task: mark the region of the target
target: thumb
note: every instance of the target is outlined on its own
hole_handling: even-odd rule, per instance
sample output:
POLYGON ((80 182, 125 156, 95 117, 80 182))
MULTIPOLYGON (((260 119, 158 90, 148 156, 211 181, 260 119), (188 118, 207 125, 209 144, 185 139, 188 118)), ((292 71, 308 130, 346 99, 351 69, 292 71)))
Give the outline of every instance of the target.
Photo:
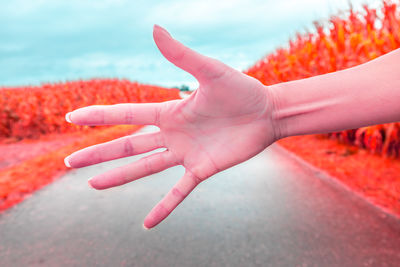
POLYGON ((219 78, 226 73, 229 67, 223 63, 217 60, 200 54, 172 38, 172 36, 164 29, 158 25, 154 25, 153 36, 155 43, 165 58, 175 65, 191 74, 200 82, 211 79, 219 78))

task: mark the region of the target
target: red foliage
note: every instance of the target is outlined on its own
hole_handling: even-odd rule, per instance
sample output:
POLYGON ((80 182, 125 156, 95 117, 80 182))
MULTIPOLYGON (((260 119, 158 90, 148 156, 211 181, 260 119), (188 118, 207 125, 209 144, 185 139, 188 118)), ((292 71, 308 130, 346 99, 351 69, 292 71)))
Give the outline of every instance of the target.
MULTIPOLYGON (((79 139, 72 143, 32 158, 26 160, 13 166, 0 170, 0 211, 8 208, 20 202, 35 191, 52 182, 67 170, 63 160, 68 155, 77 150, 100 143, 106 142, 125 135, 130 134, 140 128, 139 126, 124 125, 120 125, 89 132, 79 139)), ((70 134, 59 134, 58 139, 68 139, 70 134)), ((71 137, 76 139, 76 135, 71 137)), ((52 137, 57 138, 57 136, 52 137)))
POLYGON ((373 203, 379 206, 388 212, 397 215, 400 219, 400 161, 396 159, 382 157, 378 155, 372 154, 354 145, 342 144, 334 140, 328 139, 319 135, 304 135, 300 136, 295 136, 279 140, 278 144, 297 155, 314 166, 330 174, 331 176, 340 181, 353 191, 361 195, 373 203))
POLYGON ((61 135, 59 134, 51 134, 43 136, 39 139, 24 139, 21 141, 17 142, 5 143, 0 143, 0 171, 5 168, 13 166, 22 162, 65 146, 73 142, 81 139, 82 135, 86 134, 90 131, 85 132, 81 131, 80 132, 70 133, 61 135))
POLYGON ((66 113, 78 108, 90 105, 105 105, 130 102, 160 102, 179 98, 179 89, 169 89, 156 86, 146 85, 126 80, 110 79, 93 79, 86 81, 78 81, 54 84, 44 84, 43 86, 10 88, 0 88, 0 139, 8 138, 12 137, 17 139, 28 138, 37 138, 41 135, 51 133, 61 133, 85 129, 90 127, 73 125, 66 122, 64 118, 66 113))
MULTIPOLYGON (((332 17, 327 28, 320 23, 315 22, 316 33, 298 34, 294 41, 289 41, 289 48, 281 48, 259 61, 252 67, 245 72, 267 85, 315 76, 348 68, 368 61, 400 47, 400 15, 399 11, 400 3, 393 3, 389 1, 383 1, 383 5, 380 11, 364 6, 364 12, 356 12, 351 9, 344 18, 332 17)), ((400 157, 400 123, 393 123, 327 134, 326 137, 337 138, 344 141, 367 149, 372 152, 395 157, 400 157)))
POLYGON ((147 85, 143 85, 125 80, 94 80, 80 81, 55 84, 46 84, 40 87, 5 88, 0 90, 0 147, 5 155, 0 160, 0 210, 4 210, 20 202, 27 196, 36 190, 53 181, 67 169, 64 164, 63 159, 73 152, 82 148, 111 140, 120 137, 137 130, 140 126, 109 126, 87 127, 77 126, 66 122, 64 117, 66 113, 80 107, 97 104, 114 104, 126 102, 160 102, 180 98, 179 90, 147 85), (11 145, 22 138, 26 139, 11 145), (27 140, 27 138, 34 138, 37 140, 27 140), (43 146, 47 146, 44 150, 43 146))

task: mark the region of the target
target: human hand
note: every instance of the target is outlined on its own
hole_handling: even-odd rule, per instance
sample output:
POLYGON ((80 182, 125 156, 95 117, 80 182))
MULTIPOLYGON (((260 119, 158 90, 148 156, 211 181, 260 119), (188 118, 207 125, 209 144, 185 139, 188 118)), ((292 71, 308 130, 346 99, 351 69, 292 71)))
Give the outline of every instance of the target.
POLYGON ((90 185, 96 189, 104 189, 121 185, 181 164, 186 170, 184 175, 172 189, 150 212, 144 220, 144 227, 152 228, 167 217, 199 183, 219 172, 253 157, 279 138, 276 132, 272 115, 274 102, 268 88, 255 79, 244 74, 214 59, 202 55, 186 47, 171 37, 167 31, 156 25, 153 32, 155 42, 162 54, 172 63, 193 75, 199 82, 199 88, 186 99, 157 103, 149 103, 121 104, 105 106, 91 106, 78 109, 66 115, 67 121, 80 125, 108 125, 125 124, 156 125, 161 130, 154 133, 127 136, 75 152, 65 159, 66 165, 75 168, 83 167, 115 159, 144 153, 159 148, 166 148, 165 151, 152 154, 130 164, 108 171, 89 180, 90 185))

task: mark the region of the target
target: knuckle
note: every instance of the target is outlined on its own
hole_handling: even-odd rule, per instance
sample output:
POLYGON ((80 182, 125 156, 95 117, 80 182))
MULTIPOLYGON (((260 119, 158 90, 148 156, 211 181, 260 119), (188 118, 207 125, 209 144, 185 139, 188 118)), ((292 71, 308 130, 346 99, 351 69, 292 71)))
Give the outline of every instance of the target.
POLYGON ((165 152, 167 153, 166 154, 165 156, 166 162, 170 162, 175 165, 181 164, 181 162, 176 154, 169 150, 165 152))
POLYGON ((173 195, 179 199, 181 199, 181 200, 185 198, 185 196, 178 188, 174 187, 171 192, 172 192, 172 196, 173 195))
POLYGON ((196 185, 199 184, 207 178, 208 177, 204 177, 196 174, 191 170, 188 170, 189 174, 190 175, 188 175, 191 180, 192 178, 192 180, 196 185))
POLYGON ((156 172, 154 170, 152 161, 147 157, 146 157, 144 158, 143 159, 145 168, 148 173, 152 173, 156 172))
POLYGON ((155 134, 155 142, 156 146, 161 147, 163 147, 165 144, 164 137, 162 133, 160 132, 159 132, 155 134))
POLYGON ((132 142, 129 138, 125 140, 124 145, 124 154, 126 155, 130 155, 134 154, 134 150, 132 142))
POLYGON ((132 108, 131 106, 128 106, 127 110, 125 112, 125 118, 124 118, 126 123, 128 124, 132 124, 132 122, 134 117, 133 113, 132 108))
POLYGON ((155 109, 154 120, 154 124, 157 126, 159 126, 161 122, 161 109, 158 105, 155 109))
POLYGON ((173 55, 173 59, 176 61, 183 61, 186 56, 187 52, 187 48, 185 47, 183 47, 183 49, 178 50, 178 52, 173 55))
POLYGON ((230 68, 227 68, 224 64, 219 61, 211 58, 205 62, 200 66, 199 70, 203 75, 207 79, 215 81, 220 79, 220 78, 224 77, 230 73, 230 68))

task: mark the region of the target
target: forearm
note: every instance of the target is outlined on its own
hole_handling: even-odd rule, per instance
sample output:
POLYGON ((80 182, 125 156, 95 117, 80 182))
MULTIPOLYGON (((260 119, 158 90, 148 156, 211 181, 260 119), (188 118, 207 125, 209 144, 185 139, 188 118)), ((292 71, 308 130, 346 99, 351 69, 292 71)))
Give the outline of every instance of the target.
POLYGON ((274 108, 272 116, 275 122, 277 134, 280 138, 297 135, 325 133, 357 128, 372 125, 400 121, 400 48, 390 53, 364 64, 345 70, 300 80, 273 85, 268 88, 273 98, 274 108))

